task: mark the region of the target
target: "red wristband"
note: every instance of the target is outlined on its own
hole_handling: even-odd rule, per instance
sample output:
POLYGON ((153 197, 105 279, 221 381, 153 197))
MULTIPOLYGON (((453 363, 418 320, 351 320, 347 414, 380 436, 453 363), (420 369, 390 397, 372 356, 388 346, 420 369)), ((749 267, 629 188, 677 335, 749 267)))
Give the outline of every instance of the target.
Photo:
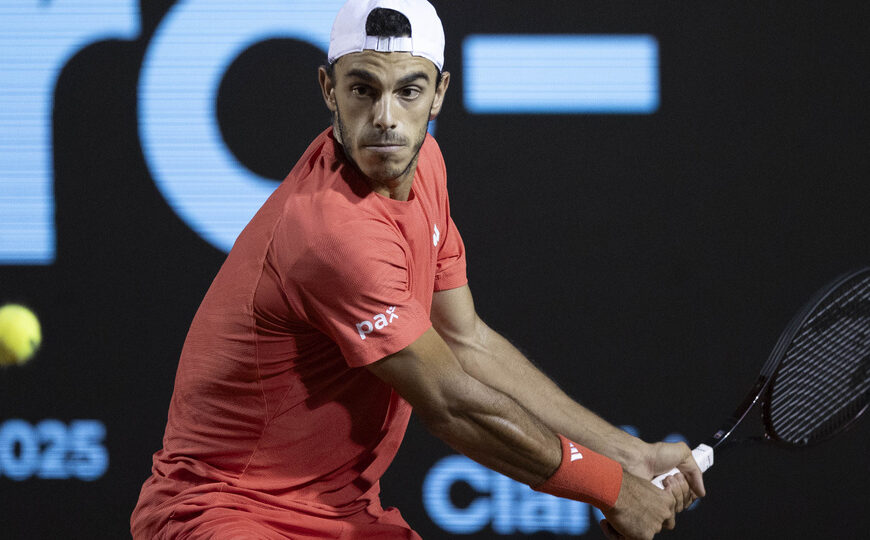
POLYGON ((556 471, 547 481, 532 489, 560 497, 583 501, 605 511, 612 509, 616 502, 620 491, 623 473, 622 466, 617 462, 605 456, 592 451, 559 435, 562 447, 562 462, 556 471))

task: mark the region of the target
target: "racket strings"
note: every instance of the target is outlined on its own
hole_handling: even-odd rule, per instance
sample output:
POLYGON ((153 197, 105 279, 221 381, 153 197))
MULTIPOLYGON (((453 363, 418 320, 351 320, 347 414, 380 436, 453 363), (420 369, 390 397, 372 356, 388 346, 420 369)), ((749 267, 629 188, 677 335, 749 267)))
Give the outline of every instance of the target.
POLYGON ((855 393, 850 391, 829 395, 827 400, 821 402, 818 392, 830 392, 830 387, 842 387, 844 380, 827 379, 814 381, 801 391, 794 391, 787 397, 788 403, 774 403, 771 415, 774 429, 779 437, 790 442, 806 444, 825 437, 855 416, 866 404, 866 388, 855 393))
POLYGON ((867 406, 870 386, 870 275, 863 273, 842 285, 805 320, 785 353, 772 387, 767 412, 773 432, 781 439, 796 444, 808 444, 827 437, 844 427, 867 406))
MULTIPOLYGON (((790 388, 786 391, 777 389, 778 399, 771 405, 773 428, 780 438, 797 443, 808 443, 815 439, 828 435, 834 429, 854 416, 866 405, 866 385, 855 384, 857 374, 864 370, 859 366, 851 373, 845 369, 840 376, 817 374, 811 379, 806 378, 801 382, 803 386, 790 388)), ((792 383, 794 381, 783 381, 784 385, 792 383)))

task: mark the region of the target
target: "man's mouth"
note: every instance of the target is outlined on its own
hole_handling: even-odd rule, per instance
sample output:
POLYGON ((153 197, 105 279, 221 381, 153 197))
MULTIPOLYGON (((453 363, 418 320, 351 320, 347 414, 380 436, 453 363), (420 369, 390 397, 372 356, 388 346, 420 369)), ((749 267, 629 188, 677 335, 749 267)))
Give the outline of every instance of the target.
POLYGON ((376 143, 365 144, 364 147, 369 151, 379 153, 394 153, 399 151, 403 149, 404 145, 393 143, 383 143, 380 142, 376 143))

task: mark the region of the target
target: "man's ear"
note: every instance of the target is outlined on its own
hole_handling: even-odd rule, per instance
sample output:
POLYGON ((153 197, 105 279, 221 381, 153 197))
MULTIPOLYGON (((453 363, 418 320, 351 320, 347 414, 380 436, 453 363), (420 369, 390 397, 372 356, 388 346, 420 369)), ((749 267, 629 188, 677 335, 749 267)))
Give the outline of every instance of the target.
POLYGON ((432 106, 430 110, 429 121, 434 120, 438 115, 443 105, 444 98, 446 94, 450 79, 450 73, 445 71, 442 74, 440 83, 436 89, 435 96, 432 106))
POLYGON ((333 81, 329 76, 325 67, 321 65, 318 69, 318 78, 324 101, 329 110, 334 113, 337 109, 335 94, 335 86, 333 81))

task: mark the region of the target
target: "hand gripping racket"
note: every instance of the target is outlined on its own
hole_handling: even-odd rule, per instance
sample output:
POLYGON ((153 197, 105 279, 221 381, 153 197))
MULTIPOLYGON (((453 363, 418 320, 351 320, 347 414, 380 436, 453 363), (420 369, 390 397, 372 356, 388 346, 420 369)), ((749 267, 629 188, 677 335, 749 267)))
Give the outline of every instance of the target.
MULTIPOLYGON (((800 447, 826 440, 852 426, 867 408, 870 401, 870 266, 840 277, 816 294, 794 318, 779 339, 748 396, 710 439, 693 450, 693 455, 703 473, 713 464, 713 453, 724 445, 748 441, 772 441, 800 447), (759 437, 739 439, 728 438, 759 400, 765 433, 759 437)), ((653 479, 653 483, 661 488, 663 479, 679 471, 675 468, 653 479)))

